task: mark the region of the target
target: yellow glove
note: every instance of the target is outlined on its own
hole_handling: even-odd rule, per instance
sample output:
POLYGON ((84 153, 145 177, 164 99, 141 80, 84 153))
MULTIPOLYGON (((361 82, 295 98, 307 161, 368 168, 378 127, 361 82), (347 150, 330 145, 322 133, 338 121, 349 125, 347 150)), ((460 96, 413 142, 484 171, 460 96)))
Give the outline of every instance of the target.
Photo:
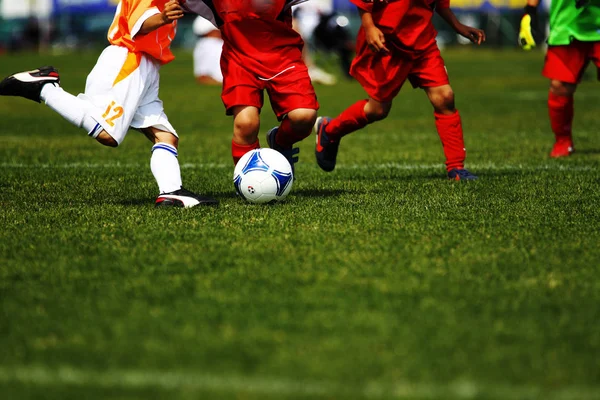
POLYGON ((519 35, 519 40, 521 47, 525 50, 530 50, 536 46, 536 44, 532 34, 531 23, 532 19, 529 14, 525 14, 521 19, 519 35))
POLYGON ((519 38, 519 43, 524 50, 530 50, 536 46, 535 40, 536 30, 538 25, 537 16, 537 7, 535 6, 527 5, 524 9, 524 14, 522 18, 520 23, 519 38))

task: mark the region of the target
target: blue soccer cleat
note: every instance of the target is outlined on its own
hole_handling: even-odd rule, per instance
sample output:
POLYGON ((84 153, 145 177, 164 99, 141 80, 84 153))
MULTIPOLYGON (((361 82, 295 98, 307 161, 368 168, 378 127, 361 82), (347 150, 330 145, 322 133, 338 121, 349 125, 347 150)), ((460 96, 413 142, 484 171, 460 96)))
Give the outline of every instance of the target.
POLYGON ((268 144, 270 148, 277 151, 283 155, 287 159, 290 164, 292 168, 292 173, 295 174, 295 165, 298 161, 299 148, 285 148, 276 143, 276 136, 278 131, 278 127, 273 127, 267 132, 266 139, 268 144))
POLYGON ((476 180, 479 178, 466 169, 458 169, 454 168, 448 172, 448 178, 451 180, 460 181, 467 180, 465 181, 472 180, 476 180))
POLYGON ((325 127, 332 119, 328 117, 318 117, 315 124, 316 139, 315 154, 317 163, 321 169, 327 172, 331 172, 335 169, 340 140, 331 140, 327 135, 325 131, 325 127))

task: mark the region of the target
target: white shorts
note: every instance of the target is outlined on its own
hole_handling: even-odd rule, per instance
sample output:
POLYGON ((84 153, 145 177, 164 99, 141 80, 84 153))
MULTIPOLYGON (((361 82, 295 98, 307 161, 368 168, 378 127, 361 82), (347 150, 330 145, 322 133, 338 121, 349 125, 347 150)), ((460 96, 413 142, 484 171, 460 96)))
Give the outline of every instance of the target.
POLYGON ((194 74, 196 77, 203 76, 208 76, 219 82, 223 81, 220 63, 223 45, 223 40, 219 38, 209 37, 203 37, 198 39, 194 51, 194 74))
POLYGON ((159 97, 159 74, 160 64, 150 57, 140 53, 130 53, 126 48, 118 46, 109 46, 101 54, 95 66, 87 78, 85 93, 77 97, 93 105, 91 115, 114 140, 120 144, 124 139, 129 128, 139 129, 152 127, 178 135, 164 112, 163 104, 159 97))

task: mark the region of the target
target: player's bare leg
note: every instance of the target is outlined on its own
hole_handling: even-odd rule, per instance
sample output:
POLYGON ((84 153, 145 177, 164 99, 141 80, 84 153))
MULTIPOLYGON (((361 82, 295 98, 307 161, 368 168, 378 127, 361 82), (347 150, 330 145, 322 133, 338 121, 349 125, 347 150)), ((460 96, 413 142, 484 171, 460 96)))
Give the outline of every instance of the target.
POLYGON ((280 125, 269 130, 267 134, 267 140, 270 147, 284 155, 288 159, 294 171, 294 165, 298 160, 297 155, 300 149, 292 147, 297 143, 309 136, 317 118, 317 113, 316 109, 300 108, 291 111, 283 118, 280 125))
POLYGON ((153 143, 151 161, 150 163, 152 172, 159 187, 160 193, 155 202, 156 206, 184 207, 187 208, 202 205, 218 205, 218 201, 212 198, 196 194, 186 189, 182 186, 182 182, 180 168, 178 158, 178 137, 170 132, 164 131, 155 127, 141 128, 142 133, 153 143))
MULTIPOLYGON (((317 111, 313 109, 299 108, 289 112, 286 117, 282 122, 282 127, 284 123, 283 121, 288 121, 290 125, 291 137, 292 144, 293 144, 309 136, 317 118, 317 111)), ((285 133, 284 135, 280 128, 280 135, 287 140, 285 133)))
POLYGON ((433 87, 425 87, 424 89, 434 109, 436 127, 443 146, 444 153, 446 158, 446 165, 448 178, 452 180, 476 180, 476 176, 463 167, 466 156, 461 119, 459 112, 455 107, 455 100, 453 90, 449 84, 433 87))
POLYGON ((101 144, 110 147, 118 147, 118 143, 109 133, 104 130, 102 130, 95 139, 101 144))
POLYGON ((234 163, 236 165, 240 158, 249 151, 260 148, 260 145, 258 137, 260 126, 260 111, 257 107, 251 106, 237 106, 233 108, 234 125, 233 129, 232 150, 232 155, 234 163))
POLYGON ((369 124, 386 118, 392 107, 392 102, 383 102, 370 98, 367 100, 361 100, 355 103, 342 112, 339 116, 333 119, 328 117, 319 117, 316 122, 314 127, 316 134, 316 141, 315 154, 317 162, 320 168, 327 172, 333 171, 335 167, 339 148, 340 141, 344 136, 362 128, 369 124))
POLYGON ((431 87, 425 87, 424 90, 428 97, 433 107, 435 112, 440 114, 449 115, 456 113, 454 93, 450 85, 441 85, 443 86, 431 87))
POLYGON ((381 102, 371 98, 367 102, 364 107, 364 112, 370 124, 371 123, 385 119, 388 115, 392 107, 392 102, 381 102))
POLYGON ((35 70, 18 73, 5 78, 0 83, 0 95, 23 97, 39 103, 43 102, 49 107, 75 126, 85 129, 89 136, 93 137, 97 137, 102 128, 91 114, 92 105, 63 90, 60 86, 60 77, 57 69, 50 66, 45 66, 35 70))
POLYGON ((555 143, 549 157, 555 158, 568 156, 574 152, 574 148, 572 136, 572 124, 574 112, 574 96, 577 86, 576 84, 568 83, 557 80, 550 80, 550 86, 548 98, 548 104, 549 116, 553 132, 555 136, 555 143))

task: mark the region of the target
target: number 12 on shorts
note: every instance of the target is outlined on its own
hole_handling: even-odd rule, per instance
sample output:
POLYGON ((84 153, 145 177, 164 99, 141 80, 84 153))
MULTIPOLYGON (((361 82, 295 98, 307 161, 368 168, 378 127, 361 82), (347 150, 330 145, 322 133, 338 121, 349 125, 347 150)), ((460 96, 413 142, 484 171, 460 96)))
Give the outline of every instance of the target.
POLYGON ((123 107, 119 106, 116 106, 116 105, 115 101, 112 101, 106 110, 102 117, 111 127, 115 127, 115 120, 123 116, 124 111, 123 107))

